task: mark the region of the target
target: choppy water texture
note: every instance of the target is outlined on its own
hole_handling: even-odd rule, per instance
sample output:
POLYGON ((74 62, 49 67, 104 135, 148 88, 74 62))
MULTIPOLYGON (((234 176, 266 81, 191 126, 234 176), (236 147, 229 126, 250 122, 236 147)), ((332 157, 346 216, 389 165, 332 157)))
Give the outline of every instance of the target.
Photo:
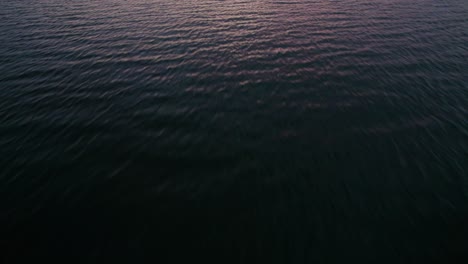
POLYGON ((132 263, 170 258, 173 264, 182 259, 240 263, 394 263, 448 262, 456 257, 468 259, 468 0, 307 0, 285 1, 263 0, 136 0, 70 1, 48 0, 1 0, 0 7, 0 199, 1 246, 6 263, 28 256, 66 257, 65 261, 102 262, 109 260, 132 263))

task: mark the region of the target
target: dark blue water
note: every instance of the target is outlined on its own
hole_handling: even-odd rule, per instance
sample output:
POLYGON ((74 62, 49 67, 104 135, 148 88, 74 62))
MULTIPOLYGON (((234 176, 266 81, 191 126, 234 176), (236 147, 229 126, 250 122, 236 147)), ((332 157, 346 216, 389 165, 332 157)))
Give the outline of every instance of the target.
POLYGON ((130 263, 197 261, 224 263, 460 263, 468 260, 468 2, 464 0, 305 0, 287 1, 265 0, 136 0, 70 1, 48 0, 1 0, 0 7, 0 246, 4 263, 39 256, 62 258, 63 262, 100 263, 111 261, 130 263))

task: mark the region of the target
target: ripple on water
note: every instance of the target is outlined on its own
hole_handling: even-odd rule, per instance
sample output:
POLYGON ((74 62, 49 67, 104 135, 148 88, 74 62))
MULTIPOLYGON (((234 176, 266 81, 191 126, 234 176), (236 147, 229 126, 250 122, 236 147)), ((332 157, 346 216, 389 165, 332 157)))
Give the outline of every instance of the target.
POLYGON ((197 1, 153 0, 55 1, 25 1, 3 0, 0 4, 0 196, 0 226, 4 227, 6 238, 0 241, 12 255, 38 254, 77 253, 84 261, 121 252, 131 259, 182 248, 186 255, 227 256, 238 263, 259 259, 265 262, 341 262, 361 256, 367 261, 409 262, 414 259, 446 260, 455 255, 465 256, 466 234, 468 151, 468 21, 466 0, 417 0, 281 1, 267 0, 197 1))

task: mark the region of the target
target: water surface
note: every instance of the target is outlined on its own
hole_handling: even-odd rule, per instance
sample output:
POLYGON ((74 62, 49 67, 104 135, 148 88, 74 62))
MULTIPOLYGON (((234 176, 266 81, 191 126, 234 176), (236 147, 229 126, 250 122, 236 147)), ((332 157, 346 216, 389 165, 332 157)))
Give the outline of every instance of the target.
POLYGON ((1 243, 7 262, 29 256, 65 257, 85 263, 111 261, 134 263, 170 258, 174 264, 179 258, 215 260, 219 263, 342 263, 346 261, 370 263, 403 263, 442 262, 459 257, 467 259, 468 231, 468 6, 467 0, 356 0, 338 1, 316 0, 279 1, 269 0, 136 0, 70 1, 48 0, 0 1, 0 202, 1 243))

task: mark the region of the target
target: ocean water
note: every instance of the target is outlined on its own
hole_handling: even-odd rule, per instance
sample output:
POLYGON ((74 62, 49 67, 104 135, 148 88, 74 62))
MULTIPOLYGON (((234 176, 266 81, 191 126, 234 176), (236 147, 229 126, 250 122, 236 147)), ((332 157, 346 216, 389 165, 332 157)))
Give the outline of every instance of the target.
POLYGON ((467 0, 225 0, 85 0, 1 0, 0 5, 0 244, 4 264, 31 257, 60 258, 65 262, 98 263, 109 261, 129 263, 200 261, 223 263, 459 263, 468 260, 468 4, 467 0))

